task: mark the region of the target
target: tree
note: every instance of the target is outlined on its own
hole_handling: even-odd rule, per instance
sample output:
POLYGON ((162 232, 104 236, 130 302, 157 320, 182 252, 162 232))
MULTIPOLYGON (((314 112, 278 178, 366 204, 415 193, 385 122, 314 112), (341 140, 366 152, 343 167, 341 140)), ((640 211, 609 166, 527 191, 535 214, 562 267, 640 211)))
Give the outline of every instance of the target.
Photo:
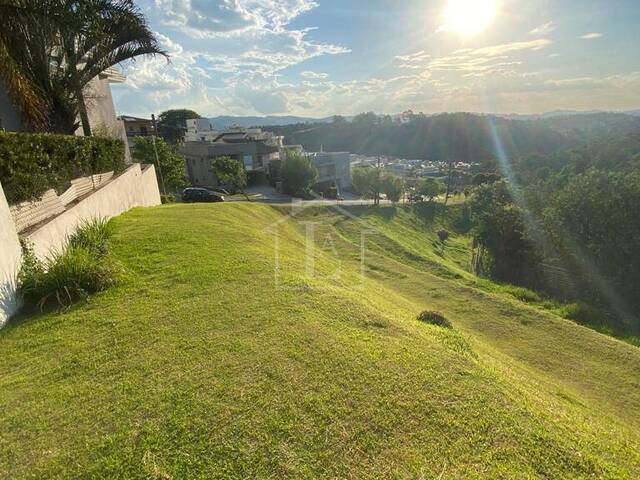
POLYGON ((307 193, 316 182, 318 177, 318 171, 308 158, 296 152, 289 151, 281 167, 281 174, 284 191, 291 195, 303 195, 307 193))
POLYGON ((91 136, 91 131, 87 111, 88 83, 111 67, 143 55, 167 55, 148 26, 144 16, 131 0, 15 0, 0 3, 0 76, 8 87, 11 98, 33 128, 73 135, 79 126, 78 117, 80 117, 85 136, 91 136))
POLYGON ((375 185, 377 173, 374 168, 354 168, 352 172, 352 185, 355 192, 365 199, 374 199, 376 192, 375 185))
POLYGON ((474 244, 478 249, 474 257, 474 268, 478 274, 488 274, 501 281, 530 284, 534 283, 537 274, 536 265, 537 265, 535 248, 528 236, 521 209, 514 203, 507 183, 502 181, 491 184, 483 184, 477 188, 470 202, 471 213, 475 225, 474 232, 474 244))
POLYGON ((400 201, 404 192, 404 183, 401 178, 391 174, 383 174, 381 181, 381 190, 391 202, 396 203, 400 201))
POLYGON ((428 201, 432 201, 441 194, 445 192, 446 188, 444 184, 440 181, 436 179, 430 177, 426 177, 421 179, 417 187, 416 193, 420 196, 427 197, 428 201))
POLYGON ((186 109, 175 109, 162 112, 158 117, 157 127, 158 129, 158 134, 166 141, 171 144, 175 144, 181 142, 187 129, 186 124, 187 120, 194 119, 199 119, 203 117, 194 111, 186 109))
POLYGON ((241 192, 249 202, 250 199, 244 190, 247 184, 247 174, 241 162, 231 157, 225 156, 220 156, 212 160, 211 165, 211 170, 218 179, 220 184, 230 186, 234 189, 241 192))
POLYGON ((162 138, 146 137, 138 137, 134 139, 134 147, 132 153, 133 159, 141 163, 152 164, 156 166, 156 172, 161 191, 165 194, 169 191, 175 191, 186 185, 184 173, 184 158, 177 151, 176 146, 168 145, 162 138))

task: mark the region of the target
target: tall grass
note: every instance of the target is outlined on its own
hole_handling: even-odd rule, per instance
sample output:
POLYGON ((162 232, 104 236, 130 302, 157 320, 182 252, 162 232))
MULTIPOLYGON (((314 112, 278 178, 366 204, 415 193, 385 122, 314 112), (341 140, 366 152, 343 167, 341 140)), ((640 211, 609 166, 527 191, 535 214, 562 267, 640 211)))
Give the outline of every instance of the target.
POLYGON ((62 309, 70 306, 76 301, 88 298, 90 294, 104 290, 115 284, 120 270, 118 266, 109 255, 109 240, 112 234, 111 228, 105 220, 94 220, 84 223, 69 238, 66 248, 53 254, 44 261, 38 260, 29 245, 23 243, 23 264, 18 278, 19 288, 26 307, 44 309, 51 306, 62 309))

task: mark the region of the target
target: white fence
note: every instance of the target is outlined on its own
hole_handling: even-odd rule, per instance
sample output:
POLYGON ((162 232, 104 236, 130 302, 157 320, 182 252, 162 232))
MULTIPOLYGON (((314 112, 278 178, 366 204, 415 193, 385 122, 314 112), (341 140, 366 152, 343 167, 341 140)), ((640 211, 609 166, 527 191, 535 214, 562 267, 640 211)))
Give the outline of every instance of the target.
POLYGON ((24 202, 10 207, 10 211, 17 231, 22 232, 50 218, 52 218, 64 212, 69 205, 98 189, 113 178, 115 172, 109 172, 88 177, 84 177, 72 180, 70 188, 58 196, 54 190, 48 190, 39 201, 31 202, 24 202))

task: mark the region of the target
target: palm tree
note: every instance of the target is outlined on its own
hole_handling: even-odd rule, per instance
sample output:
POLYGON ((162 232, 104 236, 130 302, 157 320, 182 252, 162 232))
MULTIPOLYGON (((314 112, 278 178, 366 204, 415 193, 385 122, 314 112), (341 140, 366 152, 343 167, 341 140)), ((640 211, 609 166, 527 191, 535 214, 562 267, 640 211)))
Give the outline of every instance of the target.
POLYGON ((88 118, 85 92, 90 81, 110 68, 143 55, 161 55, 168 58, 148 26, 145 18, 131 0, 0 0, 0 75, 14 101, 32 127, 38 130, 46 129, 60 133, 73 134, 79 126, 79 116, 86 136, 92 135, 88 118))

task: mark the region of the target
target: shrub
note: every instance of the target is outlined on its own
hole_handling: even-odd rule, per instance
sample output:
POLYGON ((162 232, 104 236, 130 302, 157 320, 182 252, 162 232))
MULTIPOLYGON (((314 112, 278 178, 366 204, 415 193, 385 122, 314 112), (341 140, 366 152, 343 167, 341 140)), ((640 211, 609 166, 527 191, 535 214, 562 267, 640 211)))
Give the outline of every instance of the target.
POLYGON ((448 231, 443 229, 437 232, 438 237, 441 242, 444 243, 447 241, 450 235, 448 231))
POLYGON ((0 133, 0 176, 7 199, 10 204, 39 199, 47 190, 54 189, 60 194, 68 187, 72 179, 84 176, 111 171, 119 173, 125 169, 124 142, 119 139, 96 137, 82 137, 67 135, 16 133, 0 133))
POLYGON ((38 260, 30 246, 23 242, 23 263, 18 276, 19 291, 27 308, 44 308, 50 306, 65 308, 71 306, 75 301, 87 298, 90 294, 101 291, 115 284, 120 270, 108 255, 108 241, 111 236, 111 231, 108 223, 102 220, 95 220, 84 224, 69 238, 66 248, 62 251, 54 254, 45 261, 38 260))
POLYGON ((509 294, 519 300, 523 302, 530 303, 539 303, 543 301, 542 297, 537 293, 527 288, 510 285, 503 285, 501 288, 504 292, 509 294))
POLYGON ((108 253, 109 241, 113 235, 113 231, 110 225, 106 219, 95 219, 83 222, 79 228, 69 237, 68 242, 69 246, 74 247, 82 247, 97 255, 103 256, 108 253))
POLYGON ((174 195, 170 194, 165 194, 161 195, 161 202, 162 204, 166 204, 175 203, 176 201, 176 199, 174 195))
POLYGON ((434 311, 424 311, 418 316, 418 320, 422 322, 441 327, 451 329, 453 328, 451 323, 442 313, 434 311))

